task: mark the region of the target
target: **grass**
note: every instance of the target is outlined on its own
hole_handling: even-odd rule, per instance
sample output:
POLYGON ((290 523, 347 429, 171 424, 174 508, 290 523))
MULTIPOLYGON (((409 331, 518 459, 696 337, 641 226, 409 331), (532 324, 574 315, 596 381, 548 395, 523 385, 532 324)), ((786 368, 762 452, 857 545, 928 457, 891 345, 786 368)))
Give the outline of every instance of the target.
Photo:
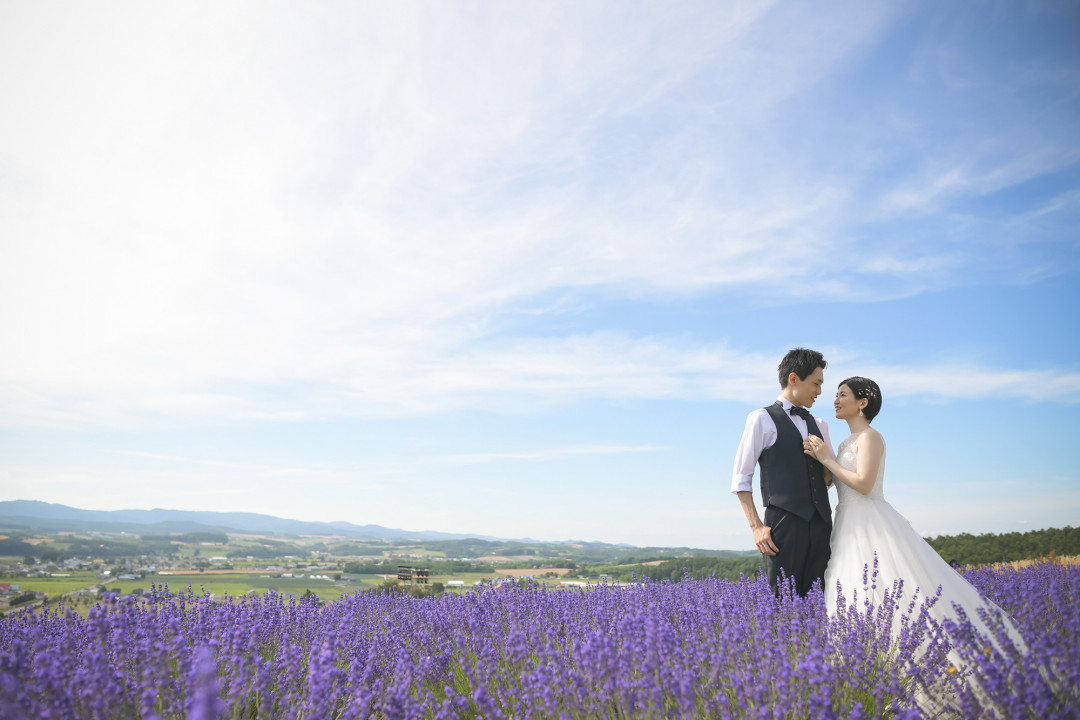
MULTIPOLYGON (((242 561, 235 563, 237 571, 185 572, 173 574, 154 574, 135 580, 101 579, 96 572, 71 572, 68 577, 20 578, 4 579, 0 581, 20 585, 20 591, 44 592, 50 604, 59 602, 63 595, 65 604, 83 617, 98 600, 92 596, 77 597, 70 594, 81 589, 102 585, 109 592, 127 596, 137 589, 148 592, 152 584, 167 585, 173 593, 185 592, 189 586, 197 593, 207 592, 216 596, 228 595, 238 597, 253 591, 262 594, 273 588, 284 595, 295 594, 298 598, 309 590, 326 602, 338 601, 343 595, 357 593, 383 586, 387 578, 376 574, 344 575, 338 582, 332 579, 339 571, 327 568, 309 571, 313 574, 328 575, 331 579, 296 578, 273 577, 272 573, 248 570, 243 566, 249 564, 242 561)), ((446 592, 457 593, 471 589, 476 582, 485 580, 508 579, 508 575, 490 571, 459 573, 448 575, 431 575, 429 584, 442 583, 446 592), (465 582, 463 587, 447 585, 451 580, 465 582)), ((558 588, 558 580, 545 579, 541 581, 558 588)), ((397 576, 392 568, 386 577, 393 581, 397 576)), ((545 571, 533 571, 541 575, 545 571)))
POLYGON ((30 578, 22 577, 0 580, 2 582, 20 586, 20 591, 44 592, 52 598, 62 594, 89 587, 102 583, 94 572, 71 572, 69 577, 58 577, 30 578))
MULTIPOLYGON (((167 584, 173 592, 185 591, 189 584, 197 593, 202 588, 214 595, 228 594, 238 596, 253 590, 261 592, 274 588, 283 593, 303 594, 305 590, 310 590, 324 600, 337 600, 342 595, 382 586, 384 579, 381 575, 347 575, 340 581, 316 579, 310 577, 296 578, 273 577, 271 573, 202 573, 198 572, 148 575, 144 578, 134 580, 100 579, 95 572, 72 572, 69 577, 13 578, 1 581, 19 585, 21 591, 45 592, 55 602, 61 595, 103 584, 108 591, 127 595, 137 588, 148 592, 152 583, 160 585, 167 584)), ((493 573, 460 573, 453 575, 431 577, 429 582, 446 584, 451 580, 461 580, 469 587, 478 581, 499 577, 493 573)), ((320 571, 315 574, 326 574, 332 578, 336 572, 320 571)))
POLYGON ((189 584, 195 592, 205 591, 215 595, 229 594, 237 597, 253 590, 262 593, 274 588, 284 594, 295 593, 298 597, 308 590, 327 601, 336 600, 344 593, 350 593, 375 585, 367 582, 338 582, 307 577, 299 578, 263 577, 257 574, 217 574, 191 573, 190 574, 152 575, 140 580, 115 582, 108 586, 109 591, 127 594, 138 587, 148 591, 151 583, 166 584, 173 593, 185 591, 189 584))

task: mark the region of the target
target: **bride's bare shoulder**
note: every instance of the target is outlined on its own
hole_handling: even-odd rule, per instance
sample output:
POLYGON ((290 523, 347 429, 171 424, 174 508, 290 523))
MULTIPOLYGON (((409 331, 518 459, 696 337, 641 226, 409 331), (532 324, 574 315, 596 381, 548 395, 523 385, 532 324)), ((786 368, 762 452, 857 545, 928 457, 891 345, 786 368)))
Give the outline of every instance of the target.
POLYGON ((880 448, 884 448, 884 438, 882 434, 871 427, 861 433, 857 440, 857 445, 867 449, 871 447, 880 448))

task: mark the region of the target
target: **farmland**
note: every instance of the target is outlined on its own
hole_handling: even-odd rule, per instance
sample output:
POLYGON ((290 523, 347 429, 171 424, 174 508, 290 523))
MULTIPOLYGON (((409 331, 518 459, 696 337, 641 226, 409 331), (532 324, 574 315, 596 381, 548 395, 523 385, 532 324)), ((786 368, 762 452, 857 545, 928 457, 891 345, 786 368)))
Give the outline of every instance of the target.
POLYGON ((25 553, 0 557, 0 571, 12 590, 0 596, 0 612, 26 604, 64 601, 67 606, 84 616, 104 593, 145 596, 153 588, 167 587, 174 592, 190 590, 216 598, 273 592, 287 598, 315 595, 324 601, 397 584, 399 566, 423 567, 429 571, 424 583, 408 587, 415 594, 462 590, 483 581, 538 576, 554 582, 576 564, 564 558, 552 557, 544 546, 529 547, 519 544, 467 544, 463 547, 351 540, 332 536, 279 536, 239 533, 203 532, 162 536, 96 532, 29 533, 16 531, 0 537, 0 547, 25 553), (448 550, 493 548, 514 553, 493 559, 491 555, 476 557, 452 556, 448 550))
MULTIPOLYGON (((642 578, 681 580, 685 574, 699 578, 713 575, 731 580, 755 575, 762 563, 758 554, 685 548, 633 548, 594 543, 553 543, 478 540, 400 541, 354 539, 338 536, 294 536, 256 533, 196 532, 161 535, 95 531, 34 532, 23 529, 0 533, 0 581, 13 589, 0 595, 0 613, 19 605, 63 600, 84 615, 104 591, 125 595, 146 593, 153 587, 167 585, 173 593, 190 589, 219 598, 272 591, 290 598, 313 594, 326 601, 395 584, 400 564, 428 569, 427 584, 409 588, 415 594, 463 590, 479 582, 503 579, 534 579, 554 588, 565 582, 629 582, 642 578)), ((943 557, 970 564, 1006 561, 1016 568, 1044 557, 1066 563, 1080 548, 1080 530, 1069 527, 1018 534, 944 537, 930 539, 943 557)))

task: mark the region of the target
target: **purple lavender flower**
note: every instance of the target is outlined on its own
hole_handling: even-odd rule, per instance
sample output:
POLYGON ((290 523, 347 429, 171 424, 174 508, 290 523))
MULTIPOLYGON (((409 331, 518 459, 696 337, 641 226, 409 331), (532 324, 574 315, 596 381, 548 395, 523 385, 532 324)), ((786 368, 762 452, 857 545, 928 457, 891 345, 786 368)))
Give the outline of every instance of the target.
POLYGON ((193 654, 191 672, 191 681, 190 700, 187 716, 189 720, 218 720, 225 710, 224 704, 220 701, 219 692, 218 672, 216 654, 212 647, 203 646, 196 649, 193 654))
POLYGON ((801 599, 789 586, 778 600, 761 577, 732 582, 712 578, 602 586, 557 592, 531 582, 421 600, 388 592, 357 594, 326 605, 315 600, 289 601, 275 594, 214 602, 206 595, 155 587, 145 605, 109 595, 83 619, 59 609, 14 613, 0 622, 0 713, 3 717, 126 718, 240 717, 383 718, 774 717, 921 717, 932 703, 962 717, 1066 717, 1080 705, 1080 574, 1076 568, 1042 565, 1018 571, 984 569, 967 573, 971 582, 1002 608, 1024 637, 1023 648, 1012 643, 1002 617, 936 625, 927 611, 937 599, 895 583, 878 603, 860 595, 841 601, 835 617, 828 616, 820 590, 801 599))

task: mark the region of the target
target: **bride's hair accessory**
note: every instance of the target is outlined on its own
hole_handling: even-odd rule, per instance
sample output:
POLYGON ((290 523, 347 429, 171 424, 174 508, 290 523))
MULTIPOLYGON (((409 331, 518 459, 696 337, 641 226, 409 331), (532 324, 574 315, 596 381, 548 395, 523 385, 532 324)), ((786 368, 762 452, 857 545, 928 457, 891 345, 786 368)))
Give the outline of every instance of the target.
POLYGON ((850 389, 857 400, 864 399, 868 401, 867 405, 858 415, 865 417, 869 423, 874 419, 881 409, 882 398, 880 389, 876 382, 865 377, 855 376, 843 381, 840 385, 845 385, 850 389))

